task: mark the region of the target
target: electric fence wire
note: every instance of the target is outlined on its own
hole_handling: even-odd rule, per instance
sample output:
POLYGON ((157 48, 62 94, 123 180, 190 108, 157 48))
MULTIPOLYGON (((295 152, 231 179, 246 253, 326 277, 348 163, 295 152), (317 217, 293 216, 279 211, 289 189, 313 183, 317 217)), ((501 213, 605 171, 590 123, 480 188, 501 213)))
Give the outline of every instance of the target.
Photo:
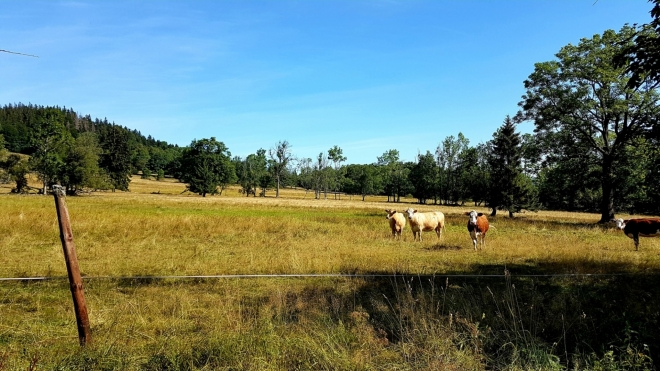
MULTIPOLYGON (((176 280, 199 279, 228 279, 271 278, 379 278, 412 277, 419 276, 441 278, 500 278, 508 276, 517 278, 530 277, 592 277, 625 276, 644 275, 644 273, 575 273, 553 274, 513 274, 509 272, 502 274, 411 274, 300 274, 250 274, 216 275, 174 275, 152 276, 82 276, 83 280, 176 280)), ((0 277, 0 281, 37 281, 60 280, 68 279, 66 276, 42 276, 40 277, 0 277)))

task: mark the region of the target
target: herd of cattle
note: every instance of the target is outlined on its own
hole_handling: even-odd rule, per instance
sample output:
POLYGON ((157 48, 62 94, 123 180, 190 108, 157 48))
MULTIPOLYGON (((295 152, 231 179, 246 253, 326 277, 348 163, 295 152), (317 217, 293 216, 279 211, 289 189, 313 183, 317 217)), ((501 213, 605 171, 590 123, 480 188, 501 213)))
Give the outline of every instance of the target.
MULTIPOLYGON (((392 232, 394 238, 400 238, 403 230, 406 224, 406 218, 410 223, 414 240, 422 241, 422 231, 435 231, 438 238, 440 238, 445 227, 445 218, 443 213, 438 211, 423 213, 411 208, 409 208, 402 213, 392 210, 387 209, 386 212, 392 232)), ((485 247, 485 240, 486 234, 489 228, 489 223, 486 217, 483 213, 478 213, 473 210, 464 214, 468 216, 467 228, 471 236, 474 248, 476 251, 479 238, 481 236, 480 247, 485 247)))
MULTIPOLYGON (((401 238, 401 234, 406 224, 407 219, 410 224, 414 241, 422 241, 422 231, 435 231, 439 240, 445 227, 445 218, 443 213, 438 211, 432 212, 419 212, 413 208, 408 208, 402 213, 395 210, 386 209, 387 217, 394 238, 401 238)), ((642 218, 640 219, 620 219, 612 220, 618 229, 623 230, 624 234, 633 240, 635 245, 635 250, 638 250, 639 241, 639 237, 653 237, 660 236, 660 218, 642 218)), ((485 238, 489 228, 489 223, 485 215, 473 210, 464 214, 468 217, 467 228, 472 240, 474 249, 477 250, 478 243, 482 249, 485 247, 485 238)))

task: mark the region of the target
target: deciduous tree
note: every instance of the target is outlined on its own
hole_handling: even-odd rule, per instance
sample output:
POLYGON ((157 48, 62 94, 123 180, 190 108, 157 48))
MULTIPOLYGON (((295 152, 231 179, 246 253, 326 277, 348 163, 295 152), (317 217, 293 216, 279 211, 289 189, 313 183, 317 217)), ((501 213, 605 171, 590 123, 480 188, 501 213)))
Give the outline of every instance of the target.
POLYGON ((633 33, 629 37, 632 42, 624 42, 623 48, 616 53, 614 57, 614 63, 616 67, 625 67, 624 74, 628 74, 629 78, 626 85, 630 88, 637 88, 647 83, 650 87, 657 87, 660 83, 660 0, 652 0, 654 5, 650 12, 653 19, 649 24, 645 24, 635 28, 633 33))
POLYGON ((58 174, 58 180, 65 189, 68 194, 75 194, 79 191, 85 188, 90 189, 105 189, 110 187, 107 183, 107 178, 99 166, 99 157, 101 150, 94 134, 87 132, 68 142, 64 151, 63 163, 58 174))
POLYGON ((214 194, 221 193, 226 185, 236 180, 236 176, 234 167, 230 159, 231 154, 223 142, 218 142, 214 136, 209 139, 193 140, 189 148, 185 149, 182 153, 180 174, 182 182, 187 183, 187 189, 191 192, 198 193, 204 197, 208 194, 214 194))
POLYGON ((438 168, 438 173, 437 194, 448 203, 456 204, 459 200, 461 196, 461 185, 459 169, 461 165, 461 154, 466 151, 469 145, 469 140, 463 134, 459 132, 458 137, 450 136, 446 137, 440 145, 436 149, 436 156, 438 168))
POLYGON ((526 92, 521 103, 520 118, 533 121, 536 133, 544 138, 548 153, 567 152, 567 147, 578 145, 589 151, 591 157, 598 160, 601 190, 600 210, 601 216, 600 222, 607 222, 614 218, 614 165, 625 152, 625 147, 641 136, 648 135, 656 125, 659 114, 658 93, 650 86, 641 86, 635 90, 626 85, 632 75, 622 67, 615 67, 613 57, 630 43, 635 30, 627 26, 617 32, 610 30, 589 39, 583 39, 576 45, 566 45, 556 54, 557 60, 535 64, 534 71, 525 82, 526 92))
POLYGON ((57 175, 63 163, 62 154, 63 147, 65 142, 70 139, 70 135, 64 125, 64 114, 61 110, 54 108, 47 108, 38 112, 38 116, 31 124, 30 139, 29 143, 33 150, 29 162, 30 166, 37 174, 43 185, 42 193, 46 194, 48 189, 56 180, 57 175))
POLYGON ((418 203, 425 203, 430 199, 437 200, 437 193, 436 193, 438 177, 438 168, 433 154, 428 150, 425 155, 419 154, 418 156, 418 160, 410 173, 410 180, 414 187, 413 196, 418 199, 418 203))
POLYGON ((109 125, 100 130, 99 143, 102 150, 100 157, 100 167, 106 172, 113 191, 117 189, 124 191, 128 191, 132 169, 132 152, 129 141, 130 137, 128 130, 117 125, 109 125))
POLYGON ((409 179, 409 171, 400 160, 399 155, 399 151, 395 149, 390 149, 377 158, 377 164, 380 168, 382 172, 381 176, 383 184, 383 189, 388 198, 388 202, 390 202, 390 197, 392 202, 400 202, 400 197, 413 189, 409 179))
POLYGON ((282 176, 286 170, 293 157, 290 144, 285 140, 277 143, 277 145, 269 150, 269 158, 273 161, 272 165, 273 173, 275 177, 276 181, 276 197, 279 197, 279 192, 282 176))

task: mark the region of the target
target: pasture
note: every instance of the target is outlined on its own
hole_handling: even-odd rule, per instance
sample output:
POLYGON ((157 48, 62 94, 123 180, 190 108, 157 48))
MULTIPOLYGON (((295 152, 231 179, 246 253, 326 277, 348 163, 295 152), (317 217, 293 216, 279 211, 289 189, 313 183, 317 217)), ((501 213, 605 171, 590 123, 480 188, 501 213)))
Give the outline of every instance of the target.
POLYGON ((67 199, 90 315, 93 343, 80 350, 75 325, 52 196, 9 195, 7 185, 0 187, 0 246, 2 250, 0 277, 51 277, 39 282, 0 281, 0 370, 27 369, 355 369, 549 369, 566 367, 588 369, 629 363, 651 368, 658 351, 659 301, 660 239, 642 238, 637 252, 632 241, 612 226, 597 226, 598 214, 558 212, 526 212, 511 220, 503 214, 492 219, 484 250, 474 251, 466 226, 466 210, 489 211, 484 208, 418 205, 410 198, 396 205, 378 197, 317 200, 303 191, 283 189, 279 198, 242 197, 236 188, 225 189, 221 196, 202 197, 183 193, 184 185, 170 180, 160 182, 133 177, 131 192, 103 192, 67 199), (424 232, 424 241, 415 243, 408 224, 401 240, 393 240, 384 209, 405 210, 408 206, 423 211, 443 211, 447 228, 439 241, 433 232, 424 232), (255 274, 278 275, 313 274, 350 274, 354 277, 180 278, 152 278, 156 276, 250 275, 255 274))

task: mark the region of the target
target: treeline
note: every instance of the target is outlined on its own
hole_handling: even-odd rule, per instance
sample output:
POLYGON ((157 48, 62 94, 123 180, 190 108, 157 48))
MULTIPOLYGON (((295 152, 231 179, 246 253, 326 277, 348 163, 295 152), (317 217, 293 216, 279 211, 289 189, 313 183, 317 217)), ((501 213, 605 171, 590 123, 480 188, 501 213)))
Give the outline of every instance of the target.
POLYGON ((510 216, 522 210, 546 209, 601 212, 601 223, 613 219, 615 210, 636 213, 660 214, 660 102, 658 74, 651 71, 660 64, 636 64, 635 48, 640 37, 656 31, 645 25, 638 28, 625 26, 618 32, 610 30, 561 48, 554 60, 535 64, 533 73, 523 82, 526 90, 515 117, 507 116, 490 141, 473 145, 461 134, 445 137, 434 150, 419 153, 415 161, 402 162, 397 149, 387 150, 371 164, 347 164, 341 148, 335 146, 313 158, 296 158, 289 143, 282 140, 269 149, 260 149, 244 158, 232 156, 227 146, 215 138, 195 140, 188 147, 180 148, 142 135, 138 132, 100 120, 78 115, 72 109, 26 105, 7 105, 0 110, 0 144, 10 151, 30 155, 28 161, 17 155, 0 154, 0 164, 5 178, 15 180, 18 193, 26 187, 25 174, 29 171, 36 172, 46 188, 53 183, 62 184, 71 194, 86 189, 128 189, 131 174, 141 171, 145 177, 171 175, 187 184, 188 190, 203 195, 221 193, 229 184, 237 184, 246 196, 264 196, 272 189, 278 197, 281 186, 301 187, 320 199, 339 193, 355 195, 384 195, 393 203, 410 194, 421 203, 452 205, 476 204, 490 207, 493 211, 506 210, 510 216), (533 122, 534 134, 516 133, 516 123, 533 122))
MULTIPOLYGON (((269 150, 261 149, 244 159, 236 158, 232 160, 236 178, 246 195, 265 194, 277 178, 284 185, 295 185, 314 192, 317 198, 336 192, 363 195, 376 194, 387 195, 389 201, 398 202, 402 196, 411 195, 420 202, 453 205, 471 202, 489 206, 493 211, 506 210, 511 215, 524 209, 546 209, 599 212, 603 223, 613 219, 616 210, 632 213, 660 214, 660 96, 657 91, 660 54, 654 49, 643 49, 642 37, 660 36, 660 21, 652 26, 624 27, 618 32, 610 30, 559 49, 555 60, 535 64, 533 73, 524 82, 526 92, 519 103, 520 111, 513 117, 506 117, 503 124, 494 132, 492 141, 472 146, 462 134, 445 138, 434 151, 418 154, 415 162, 402 162, 396 149, 388 150, 371 165, 342 165, 346 160, 337 146, 313 158, 299 159, 294 166, 287 166, 290 147, 285 140, 269 150), (526 121, 535 124, 534 134, 521 135, 515 131, 515 124, 526 121)), ((660 17, 660 7, 656 1, 654 18, 660 17)))
POLYGON ((42 193, 51 185, 56 183, 65 187, 70 195, 85 190, 128 190, 131 175, 143 170, 152 169, 158 177, 163 177, 166 172, 178 168, 177 160, 180 156, 182 149, 150 137, 145 137, 138 131, 110 123, 107 119, 93 119, 88 115, 84 116, 77 113, 72 109, 18 103, 6 105, 0 108, 0 152, 0 164, 2 180, 16 182, 15 192, 29 192, 26 175, 30 172, 35 172, 43 183, 42 193), (30 157, 21 156, 16 154, 24 154, 30 157))

